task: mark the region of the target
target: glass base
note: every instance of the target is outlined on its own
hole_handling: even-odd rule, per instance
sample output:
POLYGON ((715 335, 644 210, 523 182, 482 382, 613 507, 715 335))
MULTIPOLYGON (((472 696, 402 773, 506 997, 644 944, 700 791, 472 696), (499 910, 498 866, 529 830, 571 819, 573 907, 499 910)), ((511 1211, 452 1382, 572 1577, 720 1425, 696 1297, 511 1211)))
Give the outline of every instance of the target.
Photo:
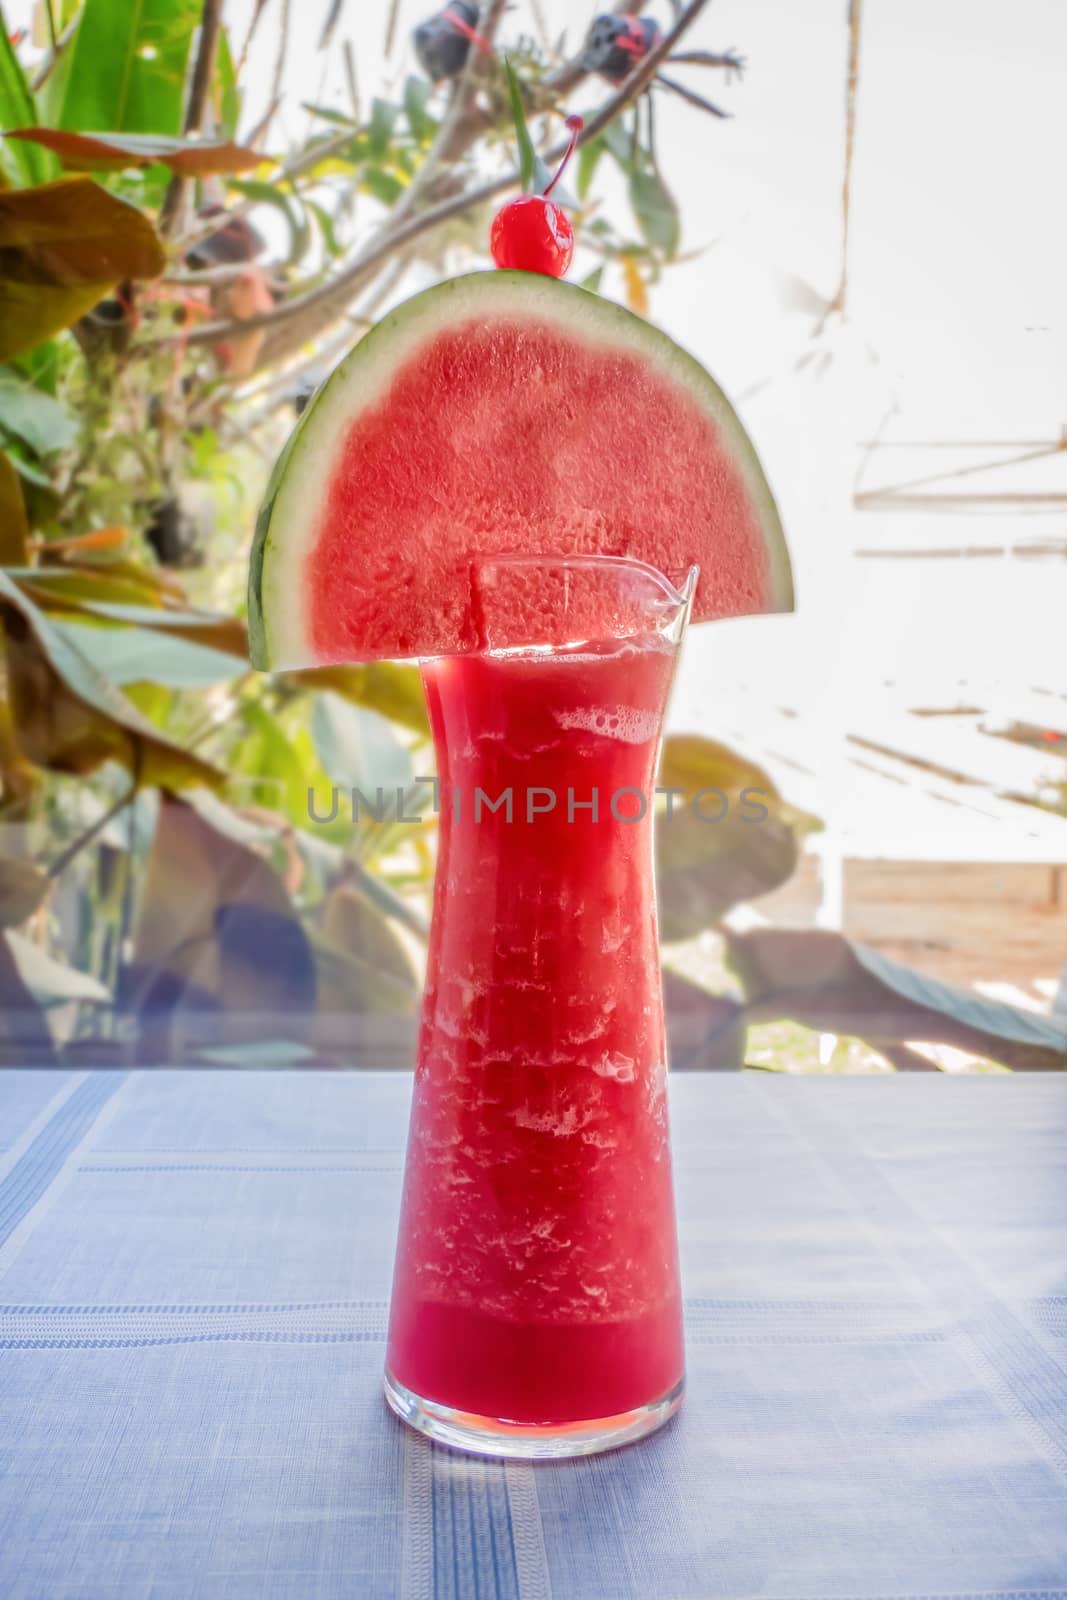
POLYGON ((560 1459, 593 1454, 631 1444, 659 1428, 673 1416, 681 1404, 685 1383, 684 1377, 665 1395, 646 1405, 611 1416, 565 1423, 529 1424, 469 1413, 419 1397, 387 1372, 384 1385, 386 1402, 401 1420, 439 1443, 469 1453, 511 1459, 560 1459))

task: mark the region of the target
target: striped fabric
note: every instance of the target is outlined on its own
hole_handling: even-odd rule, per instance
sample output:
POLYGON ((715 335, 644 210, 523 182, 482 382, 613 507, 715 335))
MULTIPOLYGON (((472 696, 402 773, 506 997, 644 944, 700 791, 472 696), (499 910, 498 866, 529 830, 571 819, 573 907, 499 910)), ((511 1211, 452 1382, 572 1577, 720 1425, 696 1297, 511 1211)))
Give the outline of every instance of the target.
POLYGON ((395 1073, 0 1073, 0 1597, 16 1600, 702 1600, 1067 1600, 1067 1079, 1028 1077, 818 1079, 687 1074, 671 1084, 691 1383, 682 1415, 658 1436, 618 1454, 555 1466, 482 1462, 430 1446, 387 1415, 379 1391, 410 1080, 395 1073))

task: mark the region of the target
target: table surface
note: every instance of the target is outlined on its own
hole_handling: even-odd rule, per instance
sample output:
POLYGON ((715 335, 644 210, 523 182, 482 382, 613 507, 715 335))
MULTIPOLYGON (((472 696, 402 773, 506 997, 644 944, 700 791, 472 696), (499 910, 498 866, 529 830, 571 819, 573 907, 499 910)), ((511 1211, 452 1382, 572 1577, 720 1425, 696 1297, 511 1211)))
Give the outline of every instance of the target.
POLYGON ((681 1075, 671 1084, 686 1309, 690 1390, 679 1418, 652 1439, 612 1455, 551 1466, 484 1462, 432 1446, 392 1419, 379 1396, 385 1322, 410 1081, 406 1074, 180 1072, 67 1074, 0 1071, 0 1592, 6 1600, 172 1600, 225 1599, 574 1600, 855 1600, 903 1596, 1067 1600, 1067 1079, 1039 1077, 788 1078, 769 1075, 681 1075))

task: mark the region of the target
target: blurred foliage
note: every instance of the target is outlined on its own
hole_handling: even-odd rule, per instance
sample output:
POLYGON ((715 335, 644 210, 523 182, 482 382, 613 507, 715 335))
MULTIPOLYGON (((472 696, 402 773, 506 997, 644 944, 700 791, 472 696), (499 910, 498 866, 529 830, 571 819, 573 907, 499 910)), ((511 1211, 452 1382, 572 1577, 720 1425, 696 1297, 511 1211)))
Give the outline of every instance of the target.
MULTIPOLYGON (((0 13, 0 699, 0 1061, 263 1061, 263 1036, 280 1041, 272 1061, 346 1060, 358 1018, 364 1041, 408 1040, 417 1008, 434 856, 432 822, 416 829, 347 808, 323 823, 333 783, 410 795, 432 757, 418 669, 394 662, 263 677, 248 670, 243 604, 252 513, 268 469, 311 390, 380 309, 433 277, 486 261, 488 183, 506 190, 514 154, 504 43, 540 161, 574 109, 597 121, 575 169, 582 284, 647 312, 649 288, 681 251, 682 221, 656 154, 652 94, 596 84, 579 55, 567 59, 494 3, 481 11, 490 49, 427 56, 447 82, 410 73, 364 104, 357 83, 365 16, 332 29, 323 49, 344 66, 344 103, 307 103, 304 138, 269 154, 278 106, 243 107, 249 39, 230 40, 215 5, 192 0, 43 0, 30 36, 15 36, 0 13)), ((789 876, 808 820, 793 810, 759 769, 707 740, 670 740, 662 779, 683 791, 763 789, 765 826, 680 824, 659 830, 663 926, 668 940, 706 929, 789 876)), ((740 1002, 671 980, 678 1015, 688 1017, 702 1065, 745 1052, 740 1002)), ((761 1018, 774 1011, 781 952, 735 940, 731 951, 761 1018)), ((866 999, 952 1011, 944 995, 920 994, 859 958, 866 999)), ((844 969, 813 965, 788 1016, 839 990, 844 969)), ((1006 1039, 1012 1019, 987 1014, 952 1023, 1006 1039)), ((271 27, 270 8, 255 6, 252 30, 271 27)), ((1047 1040, 1029 1037, 1011 1047, 1040 1052, 1047 1040)))

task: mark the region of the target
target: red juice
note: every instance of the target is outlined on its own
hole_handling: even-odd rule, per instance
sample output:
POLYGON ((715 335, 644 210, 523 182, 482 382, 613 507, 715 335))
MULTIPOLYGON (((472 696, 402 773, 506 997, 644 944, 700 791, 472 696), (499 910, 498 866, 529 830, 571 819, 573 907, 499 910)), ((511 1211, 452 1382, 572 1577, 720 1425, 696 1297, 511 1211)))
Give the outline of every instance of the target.
POLYGON ((424 1401, 482 1418, 551 1426, 613 1417, 658 1401, 681 1383, 684 1360, 666 1099, 665 1049, 652 866, 652 822, 656 762, 675 652, 671 641, 653 635, 571 648, 437 659, 423 668, 440 778, 441 826, 433 921, 394 1285, 387 1366, 391 1378, 424 1401))

